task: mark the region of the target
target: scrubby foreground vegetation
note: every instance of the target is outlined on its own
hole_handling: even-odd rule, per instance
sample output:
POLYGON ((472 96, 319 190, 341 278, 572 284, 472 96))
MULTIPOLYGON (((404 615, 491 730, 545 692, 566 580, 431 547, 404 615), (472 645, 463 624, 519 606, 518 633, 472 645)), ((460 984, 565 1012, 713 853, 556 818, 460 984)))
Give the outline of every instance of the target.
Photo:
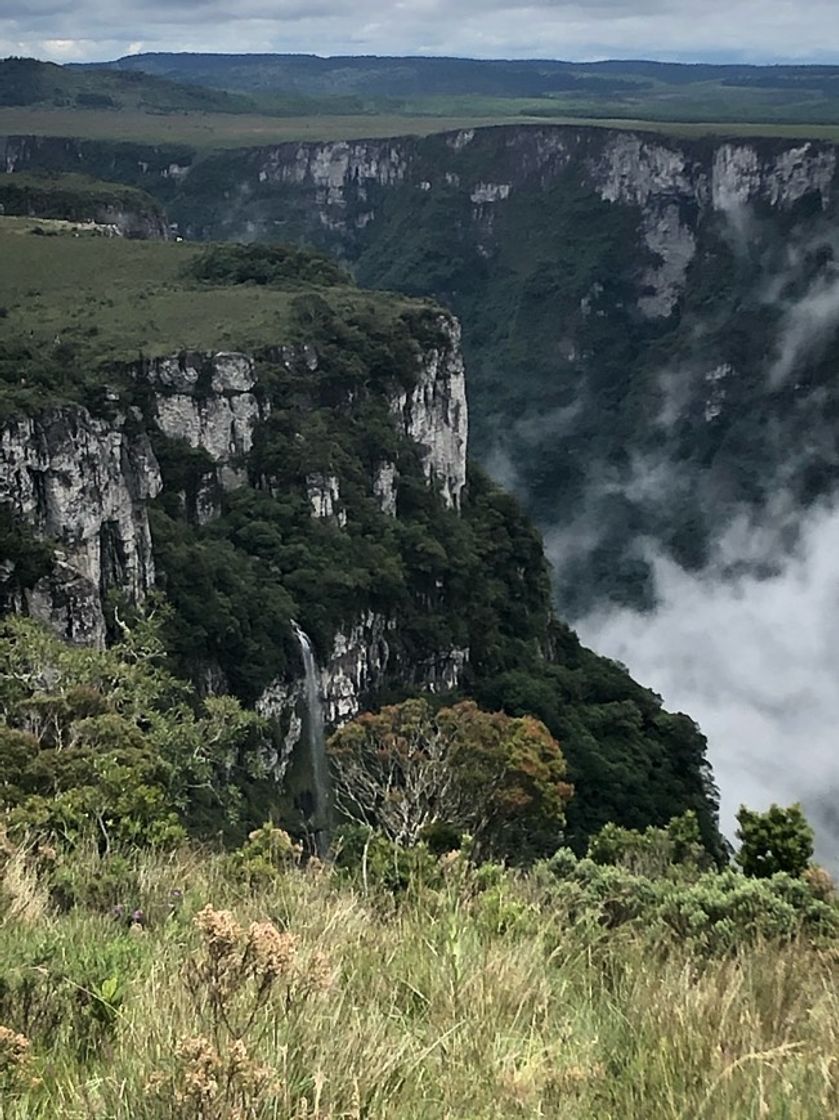
POLYGON ((459 854, 436 857, 422 845, 409 856, 369 835, 359 854, 356 835, 330 865, 304 864, 284 833, 266 826, 230 855, 185 848, 173 854, 76 852, 71 861, 50 846, 5 848, 0 896, 0 1089, 3 1117, 222 1120, 249 1118, 435 1118, 546 1117, 607 1120, 760 1117, 824 1120, 839 1109, 839 1002, 834 907, 815 899, 812 886, 783 875, 759 882, 732 871, 688 875, 674 867, 656 880, 564 853, 519 875, 490 864, 474 870, 459 854), (808 920, 801 900, 808 892, 821 917, 808 920))

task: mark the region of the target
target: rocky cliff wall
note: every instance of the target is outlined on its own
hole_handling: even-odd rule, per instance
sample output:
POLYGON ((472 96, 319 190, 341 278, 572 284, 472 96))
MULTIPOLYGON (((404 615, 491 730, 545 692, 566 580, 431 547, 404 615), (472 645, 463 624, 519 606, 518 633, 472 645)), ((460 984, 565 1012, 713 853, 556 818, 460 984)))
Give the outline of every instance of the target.
POLYGON ((388 196, 397 190, 415 192, 419 207, 435 195, 462 199, 461 217, 470 221, 486 256, 492 256, 500 211, 513 206, 521 193, 543 193, 560 182, 590 188, 603 200, 640 209, 641 244, 647 248, 653 261, 640 279, 639 307, 651 318, 667 317, 675 310, 696 250, 696 227, 707 214, 758 205, 787 210, 808 195, 816 195, 825 211, 834 203, 838 151, 833 143, 812 141, 680 139, 645 133, 584 127, 528 125, 473 129, 419 139, 297 144, 292 143, 240 153, 236 197, 213 200, 211 184, 226 156, 215 156, 183 174, 183 195, 173 197, 172 210, 187 235, 200 237, 275 236, 278 221, 289 239, 300 237, 355 259, 377 237, 377 227, 388 215, 388 196), (196 220, 195 198, 201 197, 201 218, 196 220))
POLYGON ((160 492, 160 473, 147 436, 127 427, 123 414, 110 421, 93 417, 85 408, 72 405, 5 421, 0 427, 0 502, 6 503, 42 537, 55 544, 56 563, 52 574, 39 582, 26 596, 21 608, 50 623, 65 637, 80 644, 105 645, 104 599, 109 590, 121 590, 134 600, 141 599, 154 583, 153 551, 146 504, 160 492))
MULTIPOLYGON (((56 546, 53 572, 17 600, 17 609, 41 618, 73 642, 103 646, 106 640, 105 596, 117 590, 137 603, 155 586, 155 564, 148 506, 161 492, 163 478, 151 444, 160 435, 205 455, 205 468, 191 514, 199 525, 219 515, 221 494, 246 483, 256 430, 270 416, 270 405, 259 387, 259 357, 244 352, 181 353, 144 361, 123 371, 141 394, 145 406, 104 419, 75 404, 7 420, 0 427, 0 499, 40 537, 56 546)), ((395 430, 414 443, 426 478, 448 506, 458 507, 466 476, 467 415, 459 327, 448 315, 437 318, 434 342, 417 351, 414 388, 395 387, 387 402, 395 430)), ((333 726, 353 716, 388 676, 440 690, 456 686, 467 659, 466 651, 441 649, 425 665, 400 666, 394 656, 398 638, 396 620, 361 609, 357 620, 335 632, 331 654, 321 668, 327 719, 333 726)), ((258 706, 284 723, 287 748, 276 765, 281 769, 298 734, 302 680, 284 674, 267 689, 258 706)), ((337 479, 313 475, 306 479, 314 518, 332 518, 343 532, 347 525, 337 479)), ((369 482, 371 494, 386 514, 395 517, 399 487, 398 465, 383 462, 369 482)), ((316 350, 301 346, 276 350, 269 358, 314 376, 319 368, 316 350)), ((205 684, 216 689, 225 683, 209 663, 201 669, 205 684)), ((352 400, 341 407, 352 413, 352 400)))
MULTIPOLYGON (((761 138, 676 138, 651 133, 546 124, 470 129, 421 138, 286 144, 194 157, 171 149, 10 137, 0 147, 9 170, 76 167, 138 185, 163 200, 187 237, 302 240, 343 256, 366 285, 437 296, 461 316, 468 359, 472 452, 518 492, 529 512, 553 541, 562 610, 573 617, 612 595, 649 604, 649 569, 641 553, 650 539, 682 563, 701 564, 709 541, 746 507, 751 511, 792 486, 791 504, 830 496, 839 470, 839 451, 827 416, 839 403, 830 368, 836 323, 837 146, 828 142, 761 138)), ((450 391, 437 402, 419 385, 395 404, 404 430, 434 450, 427 463, 454 505, 459 489, 456 423, 444 410, 462 407, 450 391)), ((312 472, 311 509, 325 518, 341 517, 342 499, 328 472, 312 472)), ((396 511, 396 465, 386 460, 377 466, 374 489, 383 508, 396 511)))
POLYGON ((839 216, 836 144, 812 140, 702 138, 693 140, 622 130, 529 124, 463 131, 423 138, 281 145, 238 153, 234 170, 229 154, 213 155, 187 171, 171 200, 171 212, 187 236, 299 239, 345 257, 364 284, 438 297, 461 317, 469 363, 473 453, 517 493, 552 543, 560 606, 572 618, 609 599, 649 606, 653 595, 648 542, 685 566, 702 566, 712 540, 739 516, 766 509, 780 492, 789 506, 832 497, 839 472, 839 447, 827 415, 839 406, 832 362, 839 360, 836 225, 839 216))
POLYGON ((0 165, 7 171, 78 171, 143 188, 167 204, 188 236, 225 239, 236 234, 277 236, 278 224, 289 241, 304 236, 353 256, 370 238, 389 190, 408 188, 423 196, 443 191, 458 193, 471 204, 473 222, 491 233, 493 209, 502 208, 523 191, 545 190, 569 177, 595 190, 605 200, 645 209, 653 252, 676 245, 676 255, 685 257, 685 230, 696 224, 698 214, 758 203, 784 209, 815 193, 826 210, 835 202, 837 146, 829 141, 758 138, 744 140, 708 137, 692 140, 653 133, 582 126, 545 124, 468 129, 428 137, 284 144, 211 154, 200 159, 189 147, 91 141, 21 135, 0 137, 0 165))
MULTIPOLYGON (((324 719, 328 730, 339 727, 362 711, 368 698, 375 696, 387 679, 400 679, 407 685, 438 694, 454 690, 461 684, 469 659, 470 650, 456 647, 441 649, 428 661, 409 665, 399 662, 397 651, 399 635, 396 621, 374 612, 364 612, 354 624, 336 633, 330 655, 320 670, 321 691, 324 701, 324 719)), ((305 707, 305 684, 302 678, 292 680, 278 679, 265 690, 256 705, 259 713, 277 720, 283 729, 279 751, 271 762, 274 773, 281 777, 285 774, 294 748, 302 732, 305 707)))

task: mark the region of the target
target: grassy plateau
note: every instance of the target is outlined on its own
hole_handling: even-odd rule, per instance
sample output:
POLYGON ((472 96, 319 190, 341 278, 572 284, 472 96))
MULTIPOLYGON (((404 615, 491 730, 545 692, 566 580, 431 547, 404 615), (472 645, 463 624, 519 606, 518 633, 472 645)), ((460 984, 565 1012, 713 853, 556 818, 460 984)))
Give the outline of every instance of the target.
MULTIPOLYGON (((182 350, 245 349, 281 343, 289 327, 289 306, 301 286, 286 291, 255 286, 216 286, 200 283, 189 275, 189 267, 207 246, 173 241, 135 241, 99 236, 62 221, 2 216, 0 230, 0 347, 20 343, 46 351, 62 343, 71 345, 77 354, 90 360, 131 360, 139 355, 156 356, 182 350)), ((330 298, 338 307, 375 304, 386 317, 388 308, 397 310, 406 304, 405 299, 358 291, 348 281, 346 286, 332 286, 330 298)))
POLYGON ((496 112, 467 109, 441 114, 435 111, 400 113, 391 112, 337 115, 272 116, 260 114, 230 114, 195 112, 152 114, 146 112, 28 107, 16 108, 0 107, 0 135, 64 136, 84 139, 160 143, 183 143, 198 148, 233 148, 296 141, 357 140, 409 135, 423 136, 449 130, 505 124, 542 125, 547 123, 647 131, 676 136, 734 135, 839 140, 839 124, 812 124, 779 122, 673 121, 624 117, 594 117, 557 112, 538 116, 519 110, 517 104, 497 102, 496 112))

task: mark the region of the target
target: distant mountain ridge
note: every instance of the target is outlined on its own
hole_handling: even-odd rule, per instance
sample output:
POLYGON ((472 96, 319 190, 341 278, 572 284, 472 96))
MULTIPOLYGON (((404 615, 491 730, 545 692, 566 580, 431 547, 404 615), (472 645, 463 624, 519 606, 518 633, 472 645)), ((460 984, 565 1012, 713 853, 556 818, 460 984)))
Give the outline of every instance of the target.
POLYGON ((322 56, 295 54, 210 54, 155 52, 128 56, 100 65, 126 73, 140 72, 173 81, 251 95, 280 94, 307 97, 347 97, 390 100, 389 110, 431 109, 446 99, 483 99, 518 102, 517 111, 546 116, 569 115, 678 121, 828 123, 839 122, 839 66, 769 66, 617 60, 584 63, 559 60, 488 60, 442 57, 322 56))
POLYGON ((239 112, 251 110, 254 105, 245 97, 213 89, 198 89, 192 84, 183 84, 137 71, 116 71, 112 68, 72 68, 30 58, 11 57, 0 60, 0 106, 22 107, 39 105, 85 109, 142 109, 161 112, 176 111, 239 112))
POLYGON ((224 76, 248 82, 237 88, 265 88, 269 77, 293 83, 308 92, 326 92, 325 84, 345 82, 366 93, 397 93, 388 85, 414 75, 435 78, 447 85, 423 92, 450 93, 489 93, 500 95, 531 96, 595 81, 614 86, 637 88, 639 81, 657 81, 675 85, 711 81, 770 85, 803 84, 812 89, 826 82, 839 83, 839 66, 675 63, 646 60, 606 60, 593 62, 541 59, 476 59, 447 56, 321 56, 313 54, 247 53, 150 52, 130 55, 106 63, 80 64, 79 68, 93 65, 170 77, 177 75, 179 81, 209 84, 224 76))

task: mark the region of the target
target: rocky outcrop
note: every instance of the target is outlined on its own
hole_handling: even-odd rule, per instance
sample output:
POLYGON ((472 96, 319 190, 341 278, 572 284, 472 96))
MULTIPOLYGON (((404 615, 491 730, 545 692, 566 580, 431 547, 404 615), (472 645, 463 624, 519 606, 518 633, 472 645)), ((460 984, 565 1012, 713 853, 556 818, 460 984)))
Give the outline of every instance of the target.
MULTIPOLYGON (((113 589, 139 602, 155 582, 147 503, 161 492, 161 473, 148 436, 156 431, 204 455, 197 460, 198 493, 181 494, 189 515, 201 524, 217 515, 223 491, 246 483, 248 461, 258 427, 271 413, 259 383, 260 357, 238 352, 186 352, 142 361, 116 372, 134 383, 144 408, 110 418, 96 417, 77 405, 8 420, 0 429, 0 500, 56 548, 52 573, 17 601, 16 607, 38 617, 75 642, 102 646, 106 639, 104 598, 113 589)), ((413 385, 394 379, 385 399, 395 428, 415 445, 426 480, 450 507, 459 508, 466 479, 467 410, 459 325, 442 312, 430 325, 417 351, 413 385)), ((400 663, 397 622, 369 611, 335 633, 332 648, 320 671, 327 721, 333 727, 353 717, 389 676, 440 692, 457 686, 468 658, 467 651, 441 649, 421 665, 400 663)), ((272 767, 281 771, 300 732, 301 680, 280 679, 266 690, 257 706, 279 720, 284 738, 272 767)), ((311 472, 304 479, 313 517, 330 520, 341 530, 348 524, 339 478, 327 472, 311 472)), ((389 517, 397 515, 400 470, 395 462, 383 461, 369 479, 370 493, 389 517)), ((312 345, 273 349, 266 358, 305 378, 318 372, 320 358, 312 345)), ((194 666, 202 688, 209 692, 225 686, 215 664, 194 666)), ((353 409, 351 397, 341 408, 353 409)))
POLYGON ((168 227, 164 215, 157 210, 137 210, 120 207, 97 207, 92 219, 97 225, 113 231, 118 236, 136 240, 167 240, 169 235, 168 227))
POLYGON ((109 589, 120 590, 134 600, 141 599, 154 582, 154 566, 146 503, 160 491, 160 474, 148 438, 127 428, 123 415, 111 421, 95 418, 81 406, 68 406, 6 421, 0 428, 0 502, 7 503, 43 537, 56 543, 55 571, 27 594, 21 608, 50 623, 72 642, 102 646, 105 640, 103 600, 109 589))
POLYGON ((396 516, 397 510, 398 484, 398 473, 396 464, 387 461, 380 464, 375 471, 372 483, 372 490, 383 512, 389 516, 396 516))
MULTIPOLYGON (((458 509, 466 479, 466 455, 468 424, 464 367, 459 323, 448 316, 440 316, 437 322, 439 343, 423 353, 419 359, 417 380, 413 388, 397 394, 391 401, 391 410, 401 429, 418 446, 426 477, 431 485, 438 487, 447 505, 458 509)), ((388 504, 386 480, 379 475, 378 486, 383 495, 383 507, 388 504)))
POLYGON ((154 390, 154 415, 158 427, 168 438, 185 440, 191 448, 204 450, 215 465, 217 481, 224 488, 230 489, 244 481, 244 461, 252 446, 255 426, 267 413, 255 393, 256 383, 254 356, 233 352, 212 353, 184 353, 150 361, 137 367, 135 376, 150 384, 154 390))
POLYGON ((340 489, 340 482, 336 477, 318 473, 308 475, 306 480, 307 490, 313 517, 324 520, 333 520, 339 527, 344 528, 347 523, 347 516, 341 502, 340 489))

